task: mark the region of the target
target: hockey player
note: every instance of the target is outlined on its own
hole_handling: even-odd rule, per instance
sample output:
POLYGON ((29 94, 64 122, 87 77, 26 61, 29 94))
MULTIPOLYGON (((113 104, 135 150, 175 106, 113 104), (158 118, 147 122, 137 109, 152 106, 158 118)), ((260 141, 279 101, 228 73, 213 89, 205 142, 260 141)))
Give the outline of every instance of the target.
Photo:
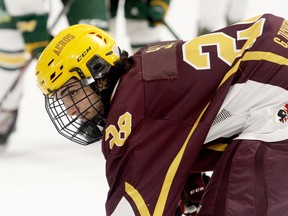
MULTIPOLYGON (((32 12, 36 7, 39 12, 39 15, 34 14, 30 14, 22 18, 27 19, 27 25, 24 24, 24 20, 21 22, 17 22, 16 17, 12 17, 10 12, 8 13, 7 8, 13 0, 6 1, 0 0, 0 50, 1 54, 0 61, 0 73, 1 77, 0 82, 1 89, 0 94, 0 99, 1 103, 0 108, 0 146, 4 145, 15 127, 20 99, 22 91, 21 92, 22 82, 19 78, 19 74, 22 73, 28 61, 27 55, 25 55, 25 50, 31 52, 31 55, 35 56, 48 44, 50 37, 46 29, 41 27, 47 25, 47 13, 41 10, 42 6, 39 1, 28 1, 34 3, 30 4, 32 12), (21 31, 25 32, 25 36, 27 36, 26 47, 21 31), (32 32, 33 28, 37 30, 36 36, 32 32), (15 80, 19 80, 14 87, 15 80)), ((15 11, 16 14, 19 11, 15 11)))
POLYGON ((216 1, 212 0, 199 0, 199 12, 198 31, 198 35, 202 35, 211 32, 229 25, 233 24, 242 20, 244 16, 243 15, 245 12, 247 5, 247 0, 220 0, 216 1))
MULTIPOLYGON (((37 83, 45 98, 46 110, 59 133, 71 140, 84 145, 90 144, 102 139, 102 148, 106 161, 106 173, 110 189, 107 198, 106 207, 107 215, 119 216, 140 215, 171 216, 175 214, 181 195, 186 188, 185 184, 190 174, 210 170, 214 171, 198 210, 197 216, 230 216, 238 215, 255 216, 264 215, 269 216, 284 215, 288 208, 288 113, 288 37, 287 33, 288 21, 270 14, 264 14, 188 41, 171 41, 151 44, 129 57, 127 53, 119 48, 112 37, 107 33, 90 25, 74 25, 60 32, 45 49, 37 62, 36 71, 37 83), (213 156, 224 152, 219 160, 213 156)), ((187 191, 191 194, 203 191, 203 187, 194 188, 189 186, 187 191)))
POLYGON ((98 1, 90 0, 73 0, 75 1, 67 0, 61 0, 64 6, 66 5, 70 5, 71 4, 67 13, 67 18, 70 26, 71 25, 79 23, 84 23, 96 26, 106 31, 110 30, 109 23, 109 17, 110 17, 108 9, 108 5, 105 0, 96 0, 98 1))
MULTIPOLYGON (((161 26, 167 13, 170 4, 170 0, 124 0, 124 15, 126 23, 126 28, 127 34, 130 38, 130 43, 131 47, 134 52, 145 45, 149 43, 158 42, 162 40, 161 35, 161 26)), ((115 19, 119 6, 119 0, 110 0, 111 26, 111 30, 115 32, 115 19)))
MULTIPOLYGON (((0 0, 0 50, 1 54, 0 59, 0 73, 1 77, 0 82, 1 89, 0 94, 0 146, 6 144, 10 135, 15 129, 19 105, 22 92, 22 79, 18 79, 29 64, 29 59, 37 59, 42 51, 51 39, 52 30, 48 23, 50 12, 51 1, 35 0, 0 0)), ((107 6, 105 1, 77 0, 62 0, 64 6, 70 6, 65 8, 68 10, 67 14, 68 24, 85 23, 97 26, 105 30, 109 29, 108 23, 107 6)))

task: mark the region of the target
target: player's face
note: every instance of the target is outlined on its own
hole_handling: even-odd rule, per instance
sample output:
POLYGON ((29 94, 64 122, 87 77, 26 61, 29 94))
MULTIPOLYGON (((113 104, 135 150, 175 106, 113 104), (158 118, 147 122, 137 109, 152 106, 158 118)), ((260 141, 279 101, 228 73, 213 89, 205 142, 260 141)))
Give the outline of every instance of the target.
POLYGON ((96 94, 93 90, 89 85, 84 87, 81 84, 78 80, 72 79, 71 79, 60 89, 59 89, 56 94, 59 99, 60 97, 63 102, 66 109, 67 114, 70 116, 77 116, 84 121, 86 120, 90 120, 94 117, 99 113, 103 113, 104 107, 103 109, 103 104, 100 99, 100 96, 96 94))

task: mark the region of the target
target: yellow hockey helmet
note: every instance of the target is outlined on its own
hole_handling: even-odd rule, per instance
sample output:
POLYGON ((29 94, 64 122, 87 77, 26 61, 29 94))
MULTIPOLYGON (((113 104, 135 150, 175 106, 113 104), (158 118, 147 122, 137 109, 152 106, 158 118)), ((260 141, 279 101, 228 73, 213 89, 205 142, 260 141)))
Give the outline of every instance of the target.
POLYGON ((83 145, 91 144, 101 139, 102 135, 103 127, 105 123, 104 106, 102 99, 103 93, 100 93, 96 80, 100 79, 113 72, 111 68, 118 61, 120 61, 120 50, 112 37, 106 32, 96 27, 85 24, 78 24, 69 27, 58 33, 42 53, 37 62, 36 69, 37 84, 45 97, 45 108, 51 120, 59 133, 65 137, 73 141, 83 145), (74 100, 75 95, 80 96, 79 100, 74 100), (66 90, 64 95, 62 90, 64 85, 66 90), (81 106, 82 101, 85 101, 85 105, 81 106), (74 89, 70 92, 70 85, 74 89))
POLYGON ((120 58, 120 50, 112 36, 108 33, 94 26, 85 24, 75 24, 63 30, 58 34, 54 38, 44 50, 38 60, 36 67, 37 84, 43 94, 48 95, 59 89, 69 80, 73 77, 79 80, 92 77, 96 79, 102 78, 105 74, 109 72, 110 67, 114 65, 120 58))

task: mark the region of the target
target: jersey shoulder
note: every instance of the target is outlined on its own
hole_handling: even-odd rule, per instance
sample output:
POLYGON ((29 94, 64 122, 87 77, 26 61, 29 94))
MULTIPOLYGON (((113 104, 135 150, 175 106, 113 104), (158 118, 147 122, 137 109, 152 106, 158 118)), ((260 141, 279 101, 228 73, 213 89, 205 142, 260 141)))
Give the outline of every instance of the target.
POLYGON ((176 79, 178 71, 177 68, 177 60, 179 55, 177 51, 180 44, 182 44, 182 41, 164 41, 166 42, 161 42, 150 44, 143 48, 140 52, 141 57, 142 61, 143 80, 148 81, 166 79, 176 79))

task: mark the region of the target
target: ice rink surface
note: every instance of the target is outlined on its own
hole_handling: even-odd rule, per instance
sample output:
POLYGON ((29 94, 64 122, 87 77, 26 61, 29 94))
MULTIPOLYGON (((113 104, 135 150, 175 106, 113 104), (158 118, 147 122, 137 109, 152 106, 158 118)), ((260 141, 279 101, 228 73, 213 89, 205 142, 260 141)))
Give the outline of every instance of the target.
MULTIPOLYGON (((62 137, 56 132, 45 111, 43 98, 35 84, 34 73, 35 62, 32 62, 24 77, 24 89, 17 126, 17 130, 12 136, 6 149, 0 153, 0 216, 105 216, 105 201, 108 188, 105 177, 105 162, 101 151, 101 147, 100 143, 85 147, 79 145, 71 142, 62 137)), ((170 10, 167 16, 167 21, 181 39, 187 40, 195 36, 196 32, 198 15, 197 11, 198 3, 196 0, 171 0, 171 5, 170 10)), ((245 19, 265 12, 273 13, 287 18, 287 0, 249 0, 248 7, 244 14, 245 19)), ((125 47, 126 45, 124 32, 116 37, 119 44, 125 47)), ((163 33, 163 39, 174 39, 164 28, 163 33)))

